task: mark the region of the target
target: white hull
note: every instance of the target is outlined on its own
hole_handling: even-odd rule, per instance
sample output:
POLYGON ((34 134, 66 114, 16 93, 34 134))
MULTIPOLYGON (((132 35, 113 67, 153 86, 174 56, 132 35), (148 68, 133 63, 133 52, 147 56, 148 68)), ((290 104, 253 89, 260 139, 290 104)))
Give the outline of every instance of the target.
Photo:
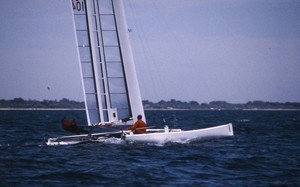
POLYGON ((229 124, 217 126, 214 127, 201 129, 184 131, 180 129, 167 129, 169 128, 161 129, 147 129, 147 133, 143 134, 134 134, 129 131, 123 131, 104 133, 98 133, 87 135, 82 135, 66 136, 55 138, 49 138, 45 144, 50 146, 61 145, 70 145, 82 143, 97 142, 104 138, 108 138, 112 137, 121 138, 127 142, 132 142, 155 143, 178 142, 194 141, 202 139, 215 138, 229 136, 233 136, 233 130, 232 125, 230 122, 229 124))
POLYGON ((124 135, 124 140, 130 142, 149 142, 156 143, 177 142, 183 142, 197 140, 211 138, 223 137, 228 136, 233 136, 233 130, 232 125, 230 122, 229 124, 217 126, 209 128, 201 129, 194 130, 182 131, 179 129, 174 130, 170 129, 165 129, 164 132, 160 132, 141 134, 130 134, 124 135))

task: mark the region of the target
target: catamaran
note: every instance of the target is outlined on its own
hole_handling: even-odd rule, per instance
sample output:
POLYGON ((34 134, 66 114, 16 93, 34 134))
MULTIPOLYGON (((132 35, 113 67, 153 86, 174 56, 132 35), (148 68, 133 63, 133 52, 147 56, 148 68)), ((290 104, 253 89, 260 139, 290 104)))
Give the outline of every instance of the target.
MULTIPOLYGON (((73 18, 73 22, 77 45, 77 51, 83 89, 87 121, 88 126, 116 125, 133 124, 136 116, 140 114, 144 117, 144 121, 146 121, 135 67, 128 36, 128 30, 124 11, 123 0, 71 0, 71 10, 73 18)), ((198 139, 229 136, 233 136, 233 128, 231 123, 208 128, 186 131, 179 129, 169 129, 167 125, 162 129, 147 129, 146 133, 142 134, 134 134, 128 130, 112 132, 97 133, 81 135, 66 136, 50 138, 46 141, 46 145, 66 145, 90 142, 97 142, 104 138, 108 138, 112 137, 119 138, 125 141, 163 143, 167 142, 188 141, 198 139)))

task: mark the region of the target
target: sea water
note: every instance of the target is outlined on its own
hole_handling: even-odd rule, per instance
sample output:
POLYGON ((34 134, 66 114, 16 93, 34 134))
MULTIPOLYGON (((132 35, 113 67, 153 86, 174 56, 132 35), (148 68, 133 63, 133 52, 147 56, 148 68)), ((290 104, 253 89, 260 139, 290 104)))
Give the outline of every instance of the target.
MULTIPOLYGON (((146 111, 148 126, 162 128, 167 123, 170 128, 180 128, 185 130, 202 128, 232 122, 235 135, 231 137, 192 142, 170 143, 160 145, 136 143, 128 143, 115 139, 93 143, 65 146, 45 146, 43 143, 45 138, 70 135, 61 129, 60 122, 62 117, 75 118, 78 124, 84 125, 86 120, 84 111, 0 111, 0 186, 126 186, 273 186, 300 186, 300 111, 243 111, 233 110, 231 111, 146 111)), ((94 132, 98 130, 88 129, 94 132)), ((104 131, 109 129, 100 129, 104 131)))

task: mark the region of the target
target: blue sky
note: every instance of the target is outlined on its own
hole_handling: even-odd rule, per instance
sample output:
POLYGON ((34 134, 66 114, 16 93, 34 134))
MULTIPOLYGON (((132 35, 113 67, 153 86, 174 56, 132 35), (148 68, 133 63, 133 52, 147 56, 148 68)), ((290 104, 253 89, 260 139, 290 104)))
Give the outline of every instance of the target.
MULTIPOLYGON (((215 100, 223 100, 234 103, 238 103, 256 100, 279 102, 300 102, 300 1, 284 0, 225 0, 221 1, 195 0, 126 0, 125 4, 128 26, 131 30, 129 34, 139 79, 142 96, 144 100, 154 101, 174 99, 189 101, 207 102, 215 100)), ((81 85, 72 21, 70 4, 68 0, 56 0, 46 1, 34 0, 28 1, 18 0, 8 1, 0 0, 1 5, 0 20, 0 61, 1 65, 0 74, 0 99, 11 99, 17 97, 22 97, 26 99, 56 99, 67 98, 77 100, 83 100, 81 85)))

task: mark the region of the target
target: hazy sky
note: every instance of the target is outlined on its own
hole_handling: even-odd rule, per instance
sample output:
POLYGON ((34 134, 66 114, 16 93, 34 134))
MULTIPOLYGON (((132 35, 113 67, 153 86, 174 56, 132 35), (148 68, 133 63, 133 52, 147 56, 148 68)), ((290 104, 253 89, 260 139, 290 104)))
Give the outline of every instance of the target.
MULTIPOLYGON (((215 100, 223 100, 234 103, 257 100, 285 102, 300 102, 300 0, 163 0, 125 0, 125 5, 130 37, 143 100, 155 101, 174 99, 189 101, 207 102, 215 100)), ((26 99, 56 99, 67 98, 77 100, 83 100, 79 69, 79 64, 77 58, 74 32, 72 26, 70 0, 53 0, 49 1, 37 0, 0 0, 1 7, 0 16, 0 99, 11 99, 17 97, 22 97, 26 99)))

